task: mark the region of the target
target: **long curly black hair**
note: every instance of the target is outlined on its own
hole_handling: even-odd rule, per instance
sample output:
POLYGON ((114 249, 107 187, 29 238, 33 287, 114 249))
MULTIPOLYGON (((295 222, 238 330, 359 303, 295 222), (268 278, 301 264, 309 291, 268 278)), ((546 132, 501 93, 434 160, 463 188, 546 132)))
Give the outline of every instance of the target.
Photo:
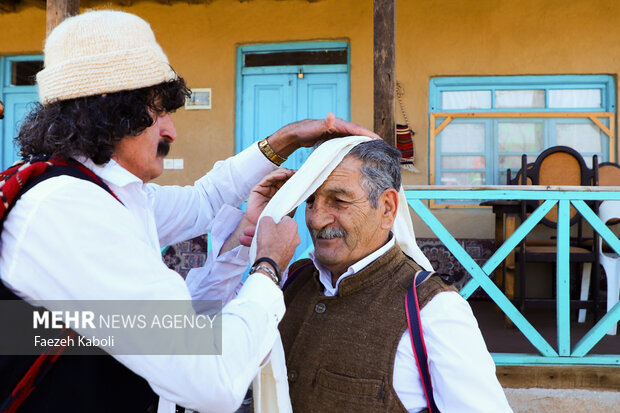
POLYGON ((151 113, 160 114, 173 112, 183 105, 190 92, 185 83, 184 78, 178 79, 139 89, 65 100, 55 101, 44 106, 38 103, 26 117, 15 140, 20 149, 20 154, 23 158, 38 155, 59 156, 65 158, 85 156, 91 159, 97 164, 106 164, 111 158, 115 144, 127 136, 137 136, 154 122, 151 113))

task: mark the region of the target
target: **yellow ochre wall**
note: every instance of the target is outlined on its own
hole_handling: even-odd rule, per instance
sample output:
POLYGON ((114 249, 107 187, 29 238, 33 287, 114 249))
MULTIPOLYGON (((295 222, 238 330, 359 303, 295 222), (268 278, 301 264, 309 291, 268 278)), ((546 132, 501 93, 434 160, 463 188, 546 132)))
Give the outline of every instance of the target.
MULTIPOLYGON (((603 0, 397 0, 397 78, 405 88, 405 102, 412 127, 416 132, 417 166, 421 174, 405 173, 404 184, 428 184, 428 135, 428 81, 436 76, 560 74, 616 74, 620 68, 620 2, 603 0)), ((140 2, 122 9, 139 15, 150 22, 173 67, 187 80, 190 87, 211 87, 213 95, 213 110, 179 111, 174 115, 179 139, 173 146, 170 157, 185 159, 185 170, 168 170, 156 182, 189 184, 217 161, 234 154, 236 47, 245 44, 318 40, 349 40, 351 49, 351 120, 371 129, 373 124, 372 0, 212 0, 203 4, 140 2)), ((45 10, 33 7, 22 7, 15 13, 0 14, 0 55, 8 55, 41 52, 45 26, 45 10)), ((490 211, 435 211, 457 237, 492 237, 493 219, 490 211), (468 220, 460 219, 466 213, 468 220)), ((418 235, 429 235, 424 228, 419 228, 418 235)))

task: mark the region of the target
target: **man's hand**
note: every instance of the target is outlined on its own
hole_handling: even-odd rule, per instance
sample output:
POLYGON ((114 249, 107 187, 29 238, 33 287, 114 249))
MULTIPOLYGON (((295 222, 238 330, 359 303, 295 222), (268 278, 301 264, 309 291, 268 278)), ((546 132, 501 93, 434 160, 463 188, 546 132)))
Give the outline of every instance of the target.
POLYGON ((246 209, 246 215, 250 224, 256 225, 259 217, 267 204, 275 194, 296 171, 285 168, 280 168, 265 176, 257 185, 253 187, 248 198, 246 209))
POLYGON ((303 147, 309 147, 320 141, 338 137, 357 135, 366 136, 377 139, 381 139, 378 135, 367 129, 355 124, 336 117, 330 112, 325 119, 307 119, 289 124, 283 127, 270 136, 268 139, 269 144, 277 154, 283 157, 287 157, 298 148, 303 147))
POLYGON ((287 216, 283 217, 277 225, 272 218, 266 216, 261 219, 257 234, 257 258, 264 257, 268 257, 274 260, 282 271, 287 267, 294 253, 296 248, 300 243, 300 237, 297 231, 297 225, 295 221, 287 216))
POLYGON ((280 168, 266 176, 251 190, 246 207, 246 212, 239 225, 242 229, 242 233, 239 238, 240 245, 250 246, 259 217, 267 204, 275 194, 296 171, 284 168, 280 168))

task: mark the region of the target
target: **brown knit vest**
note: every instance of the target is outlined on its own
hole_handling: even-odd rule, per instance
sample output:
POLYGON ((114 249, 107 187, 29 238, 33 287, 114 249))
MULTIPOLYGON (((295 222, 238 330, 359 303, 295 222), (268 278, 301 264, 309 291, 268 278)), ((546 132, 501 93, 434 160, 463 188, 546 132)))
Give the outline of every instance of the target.
MULTIPOLYGON (((318 271, 310 264, 291 282, 285 292, 286 313, 279 326, 286 355, 291 399, 294 413, 357 412, 407 412, 393 389, 393 369, 397 347, 407 326, 405 307, 405 296, 412 284, 413 276, 421 268, 403 253, 397 245, 357 274, 348 277, 340 282, 338 296, 324 297, 324 288, 318 280, 318 271)), ((441 291, 457 291, 454 287, 445 284, 439 277, 433 276, 417 288, 420 309, 441 291)), ((290 272, 302 265, 305 260, 292 264, 290 272)))

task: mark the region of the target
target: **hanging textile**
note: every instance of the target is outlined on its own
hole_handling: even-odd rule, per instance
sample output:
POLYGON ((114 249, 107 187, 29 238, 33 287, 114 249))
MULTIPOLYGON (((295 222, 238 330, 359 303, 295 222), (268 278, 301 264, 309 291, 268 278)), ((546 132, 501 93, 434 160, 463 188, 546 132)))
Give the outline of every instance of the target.
POLYGON ((396 147, 400 150, 402 155, 401 164, 401 168, 413 172, 418 173, 419 171, 414 167, 415 159, 415 149, 413 139, 415 133, 410 127, 404 104, 402 100, 404 94, 404 90, 401 84, 397 80, 396 85, 396 94, 405 123, 406 124, 396 124, 396 147))

